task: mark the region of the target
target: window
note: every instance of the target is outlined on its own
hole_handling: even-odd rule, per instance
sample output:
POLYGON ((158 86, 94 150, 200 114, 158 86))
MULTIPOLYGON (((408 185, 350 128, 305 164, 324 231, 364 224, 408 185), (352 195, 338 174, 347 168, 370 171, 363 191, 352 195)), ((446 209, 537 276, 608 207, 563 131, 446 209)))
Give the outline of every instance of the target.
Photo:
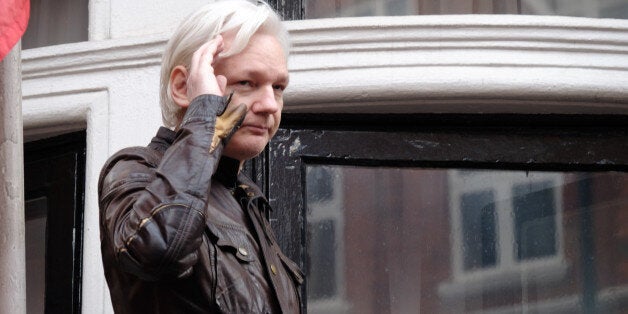
POLYGON ((495 199, 492 191, 481 191, 483 192, 466 193, 460 197, 460 210, 462 218, 461 222, 462 228, 462 248, 457 249, 463 251, 463 268, 465 271, 493 267, 497 264, 497 254, 496 256, 497 245, 496 222, 495 199))
POLYGON ((30 0, 30 17, 26 32, 22 38, 22 48, 27 49, 69 43, 79 42, 88 40, 88 1, 80 0, 30 0))
POLYGON ((306 187, 307 221, 307 246, 308 250, 315 253, 309 255, 306 272, 306 277, 311 278, 307 282, 307 293, 310 297, 309 313, 336 313, 346 311, 346 303, 344 299, 344 254, 345 250, 343 241, 344 235, 343 190, 343 173, 334 167, 313 164, 306 167, 305 183, 306 187), (310 274, 321 274, 318 276, 310 276, 310 274))
POLYGON ((318 272, 323 276, 314 276, 308 283, 308 294, 314 300, 322 300, 335 297, 338 292, 338 281, 336 277, 336 250, 328 248, 330 243, 337 243, 336 238, 336 225, 333 219, 325 219, 317 221, 308 222, 309 240, 308 248, 314 253, 310 255, 308 274, 313 272, 318 272))
MULTIPOLYGON (((530 268, 534 268, 537 274, 546 273, 542 278, 550 282, 565 274, 566 266, 562 249, 562 212, 564 177, 563 173, 553 172, 489 170, 460 170, 449 172, 448 178, 449 208, 451 217, 452 243, 452 250, 454 273, 453 281, 465 285, 475 284, 480 288, 473 293, 480 293, 494 289, 500 289, 521 283, 512 280, 511 275, 521 275, 530 268)), ((445 282, 441 287, 441 293, 447 294, 454 289, 445 282)))
POLYGON ((521 261, 557 255, 556 240, 562 237, 557 234, 557 211, 554 199, 556 195, 555 188, 547 182, 534 182, 536 183, 522 184, 513 187, 513 203, 512 207, 514 213, 515 249, 517 260, 521 261))
POLYGON ((628 154, 623 144, 628 138, 626 122, 599 116, 554 116, 538 120, 534 116, 488 115, 330 115, 284 114, 282 127, 269 145, 268 192, 274 210, 271 214, 283 248, 308 274, 304 291, 308 313, 380 313, 551 312, 617 312, 628 302, 628 272, 624 269, 628 259, 622 248, 628 244, 627 230, 628 154), (323 308, 322 300, 342 300, 341 306, 323 308), (312 188, 320 184, 331 188, 312 188))
POLYGON ((313 204, 315 203, 319 204, 333 201, 334 191, 333 170, 327 167, 308 167, 306 176, 307 178, 306 183, 306 187, 308 195, 308 201, 313 204))

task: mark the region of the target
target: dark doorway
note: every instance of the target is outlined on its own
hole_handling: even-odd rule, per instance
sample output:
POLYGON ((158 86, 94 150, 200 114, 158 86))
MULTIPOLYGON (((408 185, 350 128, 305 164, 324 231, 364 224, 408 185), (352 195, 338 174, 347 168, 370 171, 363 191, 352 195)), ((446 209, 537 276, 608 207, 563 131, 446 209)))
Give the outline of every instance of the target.
POLYGON ((27 301, 27 313, 81 313, 81 282, 85 163, 85 132, 78 132, 26 143, 24 151, 25 187, 27 301))

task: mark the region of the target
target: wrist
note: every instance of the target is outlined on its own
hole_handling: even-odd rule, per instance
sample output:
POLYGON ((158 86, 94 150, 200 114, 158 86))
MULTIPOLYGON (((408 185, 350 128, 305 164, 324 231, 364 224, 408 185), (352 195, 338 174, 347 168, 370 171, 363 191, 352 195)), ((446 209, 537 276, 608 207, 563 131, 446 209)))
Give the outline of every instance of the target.
POLYGON ((211 94, 203 94, 194 98, 187 108, 181 123, 181 126, 194 121, 200 121, 213 122, 218 115, 222 114, 227 104, 225 97, 211 94))

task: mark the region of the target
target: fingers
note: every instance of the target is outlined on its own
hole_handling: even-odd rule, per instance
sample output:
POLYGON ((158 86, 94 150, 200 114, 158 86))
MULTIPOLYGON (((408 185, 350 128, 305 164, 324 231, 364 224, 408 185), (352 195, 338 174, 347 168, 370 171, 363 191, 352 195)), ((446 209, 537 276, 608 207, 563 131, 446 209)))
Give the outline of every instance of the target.
POLYGON ((224 95, 224 87, 226 84, 226 79, 217 79, 214 74, 214 70, 212 66, 215 62, 219 53, 223 50, 223 40, 222 36, 218 35, 212 40, 202 45, 193 55, 191 59, 188 79, 187 80, 187 92, 189 101, 202 94, 212 94, 220 96, 224 95))
POLYGON ((218 55, 223 49, 223 38, 221 35, 217 35, 213 40, 211 40, 200 47, 195 54, 198 53, 200 54, 200 59, 201 65, 208 65, 213 66, 214 63, 218 55))
POLYGON ((204 44, 195 51, 192 57, 190 64, 190 72, 198 72, 213 73, 213 68, 214 56, 218 54, 222 49, 222 36, 219 36, 214 39, 204 44))
POLYGON ((221 35, 217 35, 215 38, 207 42, 199 47, 195 52, 192 57, 191 63, 191 67, 197 66, 203 63, 211 66, 213 63, 215 57, 222 51, 223 43, 223 38, 221 35))

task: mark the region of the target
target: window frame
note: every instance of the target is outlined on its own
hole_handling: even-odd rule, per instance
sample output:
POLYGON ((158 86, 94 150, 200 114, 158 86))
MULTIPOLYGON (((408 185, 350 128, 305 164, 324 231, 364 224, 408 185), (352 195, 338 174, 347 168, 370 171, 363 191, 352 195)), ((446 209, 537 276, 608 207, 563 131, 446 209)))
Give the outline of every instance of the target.
MULTIPOLYGON (((307 268, 305 185, 305 165, 313 164, 445 168, 558 171, 617 171, 628 172, 628 154, 616 143, 624 143, 628 138, 628 116, 618 115, 537 115, 515 114, 427 114, 387 115, 365 114, 284 114, 281 128, 264 153, 264 174, 258 177, 274 210, 269 216, 282 250, 303 269, 307 268)), ((595 301, 595 265, 585 263, 583 297, 587 308, 595 301)), ((585 234, 582 243, 585 256, 592 247, 593 239, 585 234)), ((307 293, 304 284, 302 294, 307 301, 307 293)), ((303 311, 308 307, 305 300, 303 311)))

